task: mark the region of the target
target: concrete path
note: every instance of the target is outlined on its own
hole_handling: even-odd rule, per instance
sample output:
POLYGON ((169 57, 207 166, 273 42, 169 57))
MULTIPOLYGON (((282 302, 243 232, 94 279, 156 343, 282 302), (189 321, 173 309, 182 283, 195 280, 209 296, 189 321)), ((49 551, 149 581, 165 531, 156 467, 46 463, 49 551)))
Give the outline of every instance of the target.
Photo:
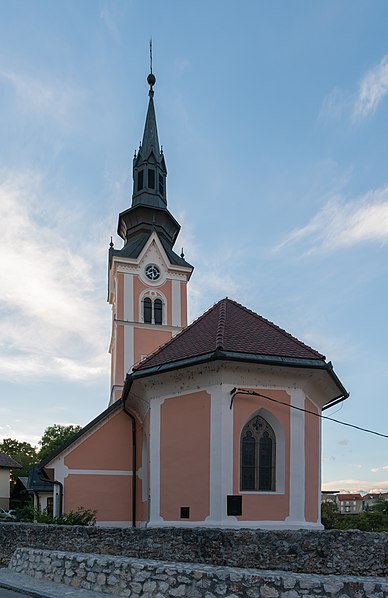
POLYGON ((39 580, 31 576, 12 571, 7 568, 0 568, 0 598, 20 598, 25 596, 39 598, 101 598, 102 594, 92 591, 72 588, 62 583, 57 583, 43 580, 39 580))

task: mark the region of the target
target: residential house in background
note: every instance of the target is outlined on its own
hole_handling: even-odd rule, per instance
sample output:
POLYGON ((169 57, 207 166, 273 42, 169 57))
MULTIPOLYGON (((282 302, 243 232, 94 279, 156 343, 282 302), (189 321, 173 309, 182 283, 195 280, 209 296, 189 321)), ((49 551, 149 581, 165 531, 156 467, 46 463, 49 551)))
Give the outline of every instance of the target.
POLYGON ((0 453, 0 507, 5 510, 9 510, 10 494, 10 473, 11 469, 22 469, 22 466, 12 458, 7 455, 3 453, 0 453))

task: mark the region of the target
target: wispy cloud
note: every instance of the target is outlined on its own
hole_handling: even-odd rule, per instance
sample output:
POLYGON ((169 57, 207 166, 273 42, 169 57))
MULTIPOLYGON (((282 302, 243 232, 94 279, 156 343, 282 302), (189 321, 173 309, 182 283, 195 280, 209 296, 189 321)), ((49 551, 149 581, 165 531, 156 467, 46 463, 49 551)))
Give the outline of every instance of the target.
POLYGON ((385 55, 379 63, 371 68, 361 79, 358 84, 358 89, 348 90, 336 87, 330 91, 323 101, 318 117, 318 121, 322 122, 330 120, 339 120, 348 114, 354 123, 358 122, 370 115, 374 113, 384 98, 388 93, 388 55, 385 55))
POLYGON ((336 196, 330 199, 316 215, 312 218, 308 224, 295 230, 280 244, 274 250, 282 250, 287 244, 303 241, 306 246, 306 239, 309 240, 307 254, 320 249, 328 251, 343 247, 350 247, 362 242, 388 242, 388 186, 369 192, 360 198, 353 200, 346 200, 341 196, 336 196))
POLYGON ((323 122, 329 120, 340 120, 352 108, 354 101, 353 95, 349 92, 336 87, 324 98, 318 117, 318 121, 323 122))
POLYGON ((380 471, 387 470, 388 470, 388 465, 384 465, 386 466, 375 467, 371 468, 371 471, 374 473, 376 473, 380 471))
POLYGON ((50 79, 50 82, 18 72, 5 69, 0 66, 0 82, 9 86, 13 92, 15 100, 14 104, 20 111, 42 116, 46 119, 50 117, 64 124, 68 124, 75 109, 82 102, 86 96, 85 91, 76 87, 68 81, 63 79, 50 79))
POLYGON ((381 480, 374 482, 366 480, 356 479, 340 479, 326 482, 322 484, 322 490, 336 490, 348 492, 388 492, 388 480, 381 480))
POLYGON ((76 380, 92 380, 105 374, 107 365, 106 349, 107 345, 107 314, 103 310, 104 305, 102 289, 96 262, 101 257, 86 247, 66 239, 66 233, 72 238, 66 224, 73 228, 77 225, 77 213, 67 217, 65 213, 58 214, 57 205, 51 204, 45 193, 44 185, 36 172, 9 174, 0 187, 0 270, 2 274, 0 281, 0 372, 10 380, 44 375, 76 380))
POLYGON ((354 105, 353 114, 353 118, 356 119, 364 118, 375 111, 382 100, 388 93, 388 55, 385 55, 379 64, 369 70, 365 75, 360 82, 358 94, 354 105))

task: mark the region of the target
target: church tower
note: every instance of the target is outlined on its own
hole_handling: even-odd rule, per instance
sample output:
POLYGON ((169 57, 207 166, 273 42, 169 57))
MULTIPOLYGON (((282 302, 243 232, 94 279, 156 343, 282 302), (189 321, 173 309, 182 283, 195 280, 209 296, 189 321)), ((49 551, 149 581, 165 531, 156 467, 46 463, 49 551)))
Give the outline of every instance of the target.
POLYGON ((173 247, 181 227, 167 208, 166 169, 165 157, 159 143, 154 103, 155 76, 151 72, 147 79, 149 86, 149 100, 142 142, 133 160, 133 190, 131 207, 119 214, 117 234, 124 240, 124 246, 117 251, 111 242, 109 253, 108 299, 112 307, 112 330, 110 346, 111 360, 111 381, 110 404, 120 398, 126 374, 136 365, 187 325, 187 283, 194 268, 185 259, 174 252, 173 247))

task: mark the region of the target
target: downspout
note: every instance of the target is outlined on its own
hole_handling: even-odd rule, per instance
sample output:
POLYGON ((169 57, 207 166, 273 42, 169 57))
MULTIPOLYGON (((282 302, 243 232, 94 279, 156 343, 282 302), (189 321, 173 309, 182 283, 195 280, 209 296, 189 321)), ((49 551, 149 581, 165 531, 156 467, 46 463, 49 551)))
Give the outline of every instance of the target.
POLYGON ((134 416, 127 410, 126 405, 126 396, 123 402, 123 409, 127 416, 131 417, 132 423, 132 525, 135 529, 136 525, 136 477, 136 463, 137 459, 136 450, 136 420, 134 416))
POLYGON ((63 485, 61 482, 54 480, 53 479, 52 483, 59 486, 59 511, 58 516, 62 515, 63 511, 63 485))
POLYGON ((37 504, 36 508, 39 513, 40 511, 40 500, 38 492, 35 490, 33 490, 33 494, 35 495, 36 499, 36 506, 37 504))

